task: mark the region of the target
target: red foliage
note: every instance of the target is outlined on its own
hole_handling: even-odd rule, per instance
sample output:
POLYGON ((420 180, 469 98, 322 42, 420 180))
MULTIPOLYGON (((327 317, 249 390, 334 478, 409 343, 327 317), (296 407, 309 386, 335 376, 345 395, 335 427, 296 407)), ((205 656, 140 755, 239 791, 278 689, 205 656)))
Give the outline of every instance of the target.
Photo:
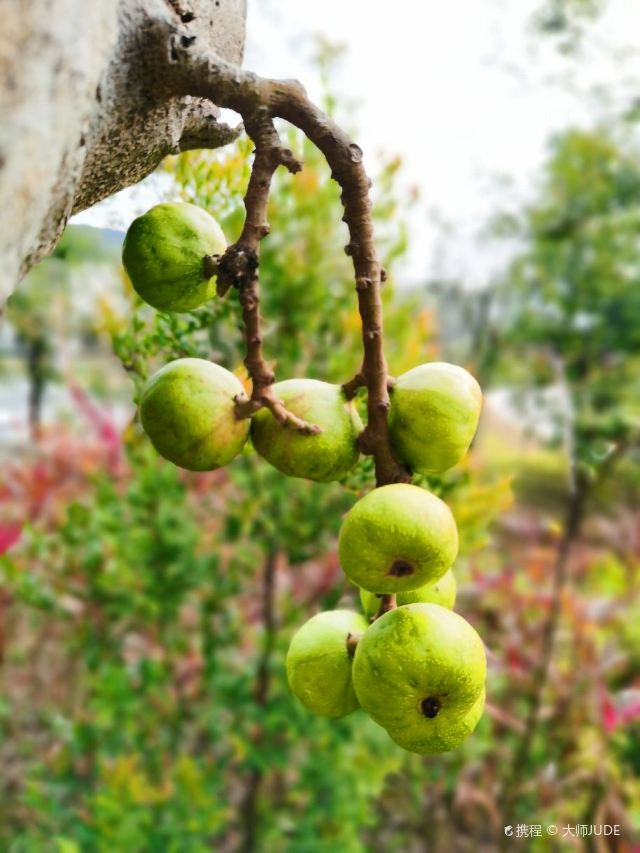
POLYGON ((22 532, 22 525, 18 524, 0 524, 0 555, 4 554, 20 539, 22 532))

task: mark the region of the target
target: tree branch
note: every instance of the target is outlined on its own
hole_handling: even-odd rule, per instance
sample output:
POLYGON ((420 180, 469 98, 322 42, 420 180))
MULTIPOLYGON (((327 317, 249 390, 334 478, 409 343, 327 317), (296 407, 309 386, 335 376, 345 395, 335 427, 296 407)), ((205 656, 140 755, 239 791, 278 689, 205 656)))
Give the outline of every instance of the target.
POLYGON ((208 102, 197 99, 189 99, 184 108, 184 120, 181 135, 173 150, 168 149, 167 153, 177 153, 192 150, 217 147, 230 143, 237 139, 243 130, 242 123, 234 127, 218 120, 218 110, 208 102))
MULTIPOLYGON (((362 150, 334 122, 309 100, 303 87, 296 81, 280 81, 264 79, 197 51, 192 51, 175 36, 171 40, 171 51, 182 69, 180 94, 209 98, 219 106, 233 109, 242 115, 248 133, 256 143, 256 159, 246 199, 247 218, 241 239, 221 259, 221 293, 238 280, 236 264, 240 257, 252 268, 244 275, 247 283, 241 290, 247 345, 247 365, 254 381, 251 400, 239 402, 239 410, 247 416, 264 404, 285 422, 292 418, 285 410, 278 412, 270 390, 274 374, 265 368, 260 347, 257 270, 259 241, 268 231, 265 214, 271 178, 278 165, 286 161, 272 119, 283 118, 302 130, 324 155, 331 169, 331 177, 342 187, 341 199, 350 238, 345 251, 352 259, 362 327, 363 359, 360 371, 342 387, 349 399, 364 385, 367 389, 367 425, 359 439, 360 451, 373 456, 377 486, 400 482, 411 482, 411 472, 394 458, 390 445, 388 423, 390 378, 384 353, 381 286, 386 277, 375 251, 369 193, 371 182, 364 169, 362 150)), ((377 617, 396 607, 396 595, 382 595, 377 617)))
MULTIPOLYGON (((247 117, 245 121, 246 129, 256 145, 254 162, 244 202, 246 214, 242 232, 236 243, 229 247, 221 258, 215 260, 218 294, 223 297, 231 287, 238 288, 242 313, 246 352, 245 363, 252 381, 252 397, 236 399, 236 413, 238 417, 249 417, 262 407, 268 408, 279 422, 305 434, 317 434, 320 429, 291 413, 273 393, 274 374, 263 355, 260 308, 259 257, 260 241, 270 233, 266 215, 269 192, 273 175, 278 166, 283 165, 292 173, 299 172, 302 166, 289 149, 282 147, 280 139, 271 119, 247 117)), ((214 258, 207 258, 205 262, 214 262, 214 258)))
POLYGON ((368 422, 360 440, 361 449, 374 457, 377 486, 397 482, 410 482, 410 472, 395 459, 390 448, 387 418, 389 406, 387 364, 384 356, 381 293, 383 274, 375 251, 369 194, 370 182, 362 162, 362 150, 333 121, 309 100, 302 86, 296 81, 280 81, 264 79, 184 45, 174 33, 171 42, 171 49, 181 69, 179 94, 209 98, 219 106, 233 109, 241 114, 250 136, 255 125, 279 117, 300 128, 324 155, 332 171, 332 176, 341 186, 345 220, 351 238, 344 251, 352 257, 361 319, 364 356, 361 370, 367 389, 368 422))

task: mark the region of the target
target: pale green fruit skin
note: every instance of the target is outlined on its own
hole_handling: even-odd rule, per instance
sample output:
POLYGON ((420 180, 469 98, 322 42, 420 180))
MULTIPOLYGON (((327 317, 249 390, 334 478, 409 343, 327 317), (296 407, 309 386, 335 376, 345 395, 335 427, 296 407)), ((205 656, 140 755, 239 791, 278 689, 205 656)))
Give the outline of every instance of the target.
MULTIPOLYGON (((414 590, 398 593, 396 601, 398 606, 416 603, 433 603, 452 610, 455 603, 457 588, 456 581, 452 570, 449 570, 437 581, 414 590)), ((376 615, 380 606, 380 597, 376 594, 360 588, 360 598, 366 616, 370 618, 376 615)))
POLYGON ((356 710, 359 706, 353 687, 351 675, 352 658, 347 649, 347 638, 349 634, 362 635, 368 626, 364 617, 357 613, 346 610, 335 610, 317 614, 305 623, 293 637, 286 658, 287 678, 292 691, 305 707, 317 714, 334 718, 342 717, 356 710))
POLYGON ((373 623, 359 642, 355 653, 352 675, 356 695, 361 706, 375 721, 386 729, 394 741, 409 750, 422 753, 436 753, 456 748, 473 729, 481 716, 486 675, 486 659, 483 643, 474 628, 459 615, 436 604, 421 603, 402 606, 385 614, 373 623), (421 712, 421 702, 427 698, 436 698, 442 706, 434 718, 428 718, 421 712))
POLYGON ((371 593, 396 593, 409 591, 437 581, 452 565, 458 553, 458 533, 453 515, 445 503, 430 492, 410 484, 393 484, 374 489, 357 502, 345 517, 339 533, 339 555, 341 565, 349 580, 371 593), (396 576, 390 573, 396 560, 409 563, 413 570, 411 574, 396 576))
POLYGON ((203 209, 187 203, 161 203, 133 221, 127 232, 123 246, 122 261, 134 288, 143 300, 158 310, 169 312, 185 312, 196 308, 215 295, 216 277, 206 278, 204 271, 204 260, 206 256, 225 253, 226 245, 224 234, 215 219, 203 209))
POLYGON ((272 386, 274 393, 284 404, 289 411, 309 423, 319 426, 323 431, 313 435, 302 434, 289 427, 281 426, 268 409, 260 409, 252 419, 251 436, 256 451, 273 466, 287 475, 322 482, 327 482, 341 479, 353 468, 359 457, 357 438, 364 428, 352 401, 347 401, 339 386, 311 379, 300 378, 283 381, 272 386))
POLYGON ((249 434, 249 420, 235 417, 234 397, 244 393, 242 385, 235 376, 223 367, 202 359, 185 358, 170 362, 149 379, 142 392, 140 407, 142 425, 153 446, 162 456, 180 467, 195 471, 214 470, 230 462, 243 448, 249 434))
POLYGON ((391 444, 396 456, 415 472, 428 474, 442 472, 454 466, 464 457, 476 432, 482 405, 482 392, 475 378, 463 368, 449 363, 435 362, 418 366, 399 376, 390 393, 389 428, 391 444))
MULTIPOLYGON (((481 694, 468 712, 458 716, 452 715, 447 719, 446 726, 434 727, 432 731, 426 734, 422 731, 416 732, 411 728, 388 728, 387 732, 393 741, 405 750, 425 755, 435 754, 450 751, 458 748, 472 734, 481 718, 485 707, 486 692, 483 687, 481 694)), ((435 722, 436 718, 427 722, 435 722)))

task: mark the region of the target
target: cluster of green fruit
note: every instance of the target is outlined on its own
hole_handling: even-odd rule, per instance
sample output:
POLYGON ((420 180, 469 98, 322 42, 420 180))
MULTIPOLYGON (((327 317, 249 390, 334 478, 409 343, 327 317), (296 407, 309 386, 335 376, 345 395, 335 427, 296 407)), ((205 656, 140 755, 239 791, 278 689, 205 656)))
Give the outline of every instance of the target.
POLYGON ((457 555, 458 541, 456 524, 446 504, 430 492, 411 484, 392 484, 375 489, 358 501, 344 519, 339 538, 340 562, 349 580, 358 586, 365 615, 346 610, 327 611, 312 617, 294 636, 287 655, 287 672, 292 691, 310 711, 339 718, 361 707, 403 748, 426 755, 456 748, 475 729, 484 708, 486 664, 483 643, 471 625, 451 610, 455 602, 456 586, 451 567, 457 555), (382 594, 396 593, 398 606, 376 618, 382 594))
MULTIPOLYGON (((339 718, 361 707, 404 748, 426 754, 455 748, 474 729, 483 711, 486 664, 483 645, 475 630, 452 610, 456 589, 451 567, 458 553, 458 533, 451 511, 438 497, 415 485, 395 484, 377 488, 358 501, 343 521, 339 542, 340 562, 349 580, 359 587, 366 616, 343 610, 321 613, 309 620, 294 636, 286 659, 291 691, 313 712, 339 718), (397 607, 376 618, 381 595, 397 594, 397 607)), ((149 379, 142 392, 140 410, 143 427, 157 452, 178 466, 199 472, 224 466, 241 452, 250 435, 253 447, 267 462, 288 475, 323 482, 341 480, 359 459, 358 437, 364 428, 353 402, 345 398, 342 387, 310 379, 291 379, 273 385, 273 392, 289 412, 320 430, 311 434, 290 429, 264 407, 249 418, 237 416, 237 400, 245 395, 239 379, 223 367, 203 359, 185 358, 170 362, 149 379)), ((216 281, 206 260, 224 253, 226 245, 221 229, 207 212, 188 204, 160 204, 133 222, 126 236, 122 260, 135 289, 146 302, 163 311, 189 311, 213 296, 216 281)), ((389 433, 394 456, 414 473, 439 473, 457 464, 467 451, 477 427, 482 397, 478 384, 468 372, 454 364, 432 363, 418 366, 399 377, 390 392, 389 433)))

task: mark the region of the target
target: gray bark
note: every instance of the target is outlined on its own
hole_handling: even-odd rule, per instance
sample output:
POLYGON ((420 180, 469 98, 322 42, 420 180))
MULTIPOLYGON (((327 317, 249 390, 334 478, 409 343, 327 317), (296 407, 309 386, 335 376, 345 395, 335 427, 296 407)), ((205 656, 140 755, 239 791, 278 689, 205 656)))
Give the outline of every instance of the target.
POLYGON ((53 249, 70 215, 84 209, 149 174, 167 154, 193 148, 216 147, 234 139, 235 131, 219 121, 217 108, 209 100, 176 96, 174 46, 196 44, 214 57, 239 65, 243 53, 246 0, 0 0, 0 307, 28 268, 53 249))

